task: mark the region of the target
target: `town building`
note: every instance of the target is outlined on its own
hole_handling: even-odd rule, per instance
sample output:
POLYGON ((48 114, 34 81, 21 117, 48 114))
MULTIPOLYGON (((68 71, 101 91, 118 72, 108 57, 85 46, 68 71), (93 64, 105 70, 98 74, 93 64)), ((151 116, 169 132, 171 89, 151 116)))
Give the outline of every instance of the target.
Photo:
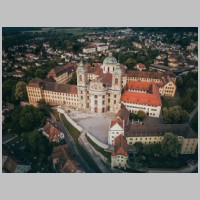
POLYGON ((97 51, 99 52, 103 52, 108 50, 108 45, 100 45, 98 46, 97 47, 97 51))
POLYGON ((7 173, 26 173, 30 171, 31 170, 31 166, 30 165, 26 165, 21 163, 18 161, 17 161, 10 156, 5 154, 2 154, 2 172, 7 173))
POLYGON ((65 144, 66 145, 61 145, 53 147, 53 151, 51 155, 54 169, 56 172, 65 173, 79 173, 84 171, 80 168, 80 166, 75 160, 70 157, 68 150, 68 146, 65 144))
POLYGON ((180 154, 194 154, 196 150, 198 142, 198 140, 197 136, 189 126, 188 124, 153 124, 143 125, 129 124, 126 128, 124 132, 124 134, 127 140, 127 145, 132 145, 136 143, 136 142, 140 142, 144 144, 154 144, 161 143, 164 137, 165 133, 172 133, 178 137, 178 141, 180 142, 181 146, 180 154))
POLYGON ((139 63, 134 67, 140 71, 146 70, 146 66, 144 64, 140 63, 139 63))
POLYGON ((128 156, 127 145, 128 147, 127 143, 126 138, 121 134, 116 137, 115 136, 114 145, 114 151, 112 152, 111 159, 111 165, 112 169, 114 167, 122 168, 126 169, 127 167, 128 156))
POLYGON ((176 78, 174 74, 171 72, 170 71, 166 72, 159 72, 141 71, 128 71, 126 72, 127 76, 127 82, 132 81, 132 80, 135 81, 150 82, 154 82, 158 86, 161 96, 167 96, 174 97, 176 90, 176 86, 175 81, 176 83, 176 78), (170 85, 170 86, 168 85, 169 83, 170 85))
POLYGON ((62 83, 67 83, 71 78, 77 67, 77 66, 71 63, 66 64, 68 65, 58 66, 57 66, 52 69, 51 70, 48 74, 48 77, 51 77, 55 79, 57 81, 55 82, 62 83))
POLYGON ((83 49, 83 53, 89 54, 97 52, 96 51, 96 47, 90 46, 85 47, 83 49))
POLYGON ((136 113, 140 110, 144 111, 148 116, 155 117, 159 118, 161 110, 162 103, 161 102, 159 91, 158 87, 157 87, 156 83, 152 82, 131 81, 130 81, 122 94, 121 99, 121 103, 123 103, 130 112, 135 113, 136 113))
POLYGON ((47 121, 43 128, 43 135, 44 135, 48 138, 50 142, 55 142, 59 143, 60 141, 64 140, 64 133, 61 131, 59 129, 56 125, 56 124, 50 121, 47 121))
POLYGON ((171 133, 176 135, 181 147, 179 154, 194 154, 196 151, 198 143, 198 137, 190 127, 188 124, 147 124, 143 125, 130 123, 127 118, 129 116, 129 112, 127 108, 122 104, 121 108, 116 115, 115 119, 111 120, 108 133, 108 144, 112 150, 111 161, 111 167, 117 167, 121 168, 122 167, 126 168, 128 164, 127 165, 128 157, 128 147, 133 145, 139 142, 144 145, 153 144, 157 144, 161 143, 164 138, 165 133, 171 133))

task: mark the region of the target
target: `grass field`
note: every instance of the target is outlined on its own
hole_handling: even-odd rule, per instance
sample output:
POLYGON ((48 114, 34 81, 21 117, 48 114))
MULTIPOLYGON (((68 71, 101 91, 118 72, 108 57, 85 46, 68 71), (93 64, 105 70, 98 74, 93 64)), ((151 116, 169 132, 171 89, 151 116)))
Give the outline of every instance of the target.
POLYGON ((103 155, 107 158, 110 159, 111 155, 111 153, 110 152, 106 152, 103 148, 99 146, 95 143, 87 136, 86 135, 87 139, 92 146, 103 155))

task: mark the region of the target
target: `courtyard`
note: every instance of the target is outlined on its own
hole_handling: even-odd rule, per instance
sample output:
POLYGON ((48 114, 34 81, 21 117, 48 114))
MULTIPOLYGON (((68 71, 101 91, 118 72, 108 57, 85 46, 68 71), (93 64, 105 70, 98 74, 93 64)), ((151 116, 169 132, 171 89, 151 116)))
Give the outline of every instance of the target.
POLYGON ((71 118, 72 119, 80 126, 86 131, 89 133, 101 142, 105 144, 107 144, 108 137, 108 133, 110 122, 115 116, 117 114, 113 113, 95 113, 85 112, 67 108, 64 108, 65 110, 71 118))

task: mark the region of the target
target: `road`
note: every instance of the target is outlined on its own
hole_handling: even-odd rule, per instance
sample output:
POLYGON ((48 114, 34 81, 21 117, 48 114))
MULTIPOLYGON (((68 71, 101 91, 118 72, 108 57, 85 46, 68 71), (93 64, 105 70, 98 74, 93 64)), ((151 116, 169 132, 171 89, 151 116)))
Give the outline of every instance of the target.
MULTIPOLYGON (((67 144, 70 151, 71 152, 74 154, 75 154, 76 160, 80 163, 83 168, 84 168, 85 172, 91 173, 95 171, 89 167, 87 163, 79 152, 73 139, 66 127, 60 122, 57 122, 57 123, 59 127, 63 132, 65 136, 65 140, 67 144)), ((60 114, 59 115, 60 117, 60 114)), ((61 118, 60 119, 61 121, 61 118)))
MULTIPOLYGON (((90 167, 80 154, 78 150, 77 149, 77 148, 73 139, 69 133, 67 129, 61 122, 57 121, 56 120, 54 116, 52 115, 51 114, 52 119, 58 126, 60 130, 64 133, 65 137, 66 144, 68 145, 68 148, 71 153, 75 155, 75 159, 76 159, 78 163, 80 163, 83 168, 85 172, 89 173, 93 173, 94 171, 94 170, 90 168, 90 167)), ((59 115, 60 117, 60 114, 59 115)), ((61 118, 60 119, 61 121, 61 118)))
POLYGON ((101 171, 103 173, 108 173, 110 172, 106 166, 104 165, 99 156, 98 157, 92 148, 91 148, 90 144, 85 136, 85 135, 83 132, 80 136, 81 141, 85 148, 88 153, 89 155, 90 153, 91 159, 92 157, 94 161, 98 167, 101 171))

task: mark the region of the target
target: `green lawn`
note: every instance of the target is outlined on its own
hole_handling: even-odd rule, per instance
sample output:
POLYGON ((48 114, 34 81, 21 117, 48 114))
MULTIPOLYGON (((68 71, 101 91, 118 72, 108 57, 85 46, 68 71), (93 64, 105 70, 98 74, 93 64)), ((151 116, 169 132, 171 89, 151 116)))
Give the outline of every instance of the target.
POLYGON ((99 146, 95 143, 87 136, 86 135, 87 139, 92 146, 103 155, 107 158, 110 158, 111 157, 111 153, 110 152, 106 152, 103 148, 99 146))
POLYGON ((80 135, 81 134, 80 131, 78 131, 72 124, 71 126, 71 122, 70 124, 66 118, 65 118, 64 114, 60 114, 61 120, 64 124, 65 126, 66 127, 73 138, 76 144, 78 144, 78 138, 80 135))
POLYGON ((65 117, 64 114, 60 114, 60 116, 61 120, 69 132, 73 139, 79 152, 85 160, 93 170, 97 173, 101 172, 92 159, 88 154, 84 148, 79 144, 78 139, 81 133, 72 125, 69 122, 65 117))

